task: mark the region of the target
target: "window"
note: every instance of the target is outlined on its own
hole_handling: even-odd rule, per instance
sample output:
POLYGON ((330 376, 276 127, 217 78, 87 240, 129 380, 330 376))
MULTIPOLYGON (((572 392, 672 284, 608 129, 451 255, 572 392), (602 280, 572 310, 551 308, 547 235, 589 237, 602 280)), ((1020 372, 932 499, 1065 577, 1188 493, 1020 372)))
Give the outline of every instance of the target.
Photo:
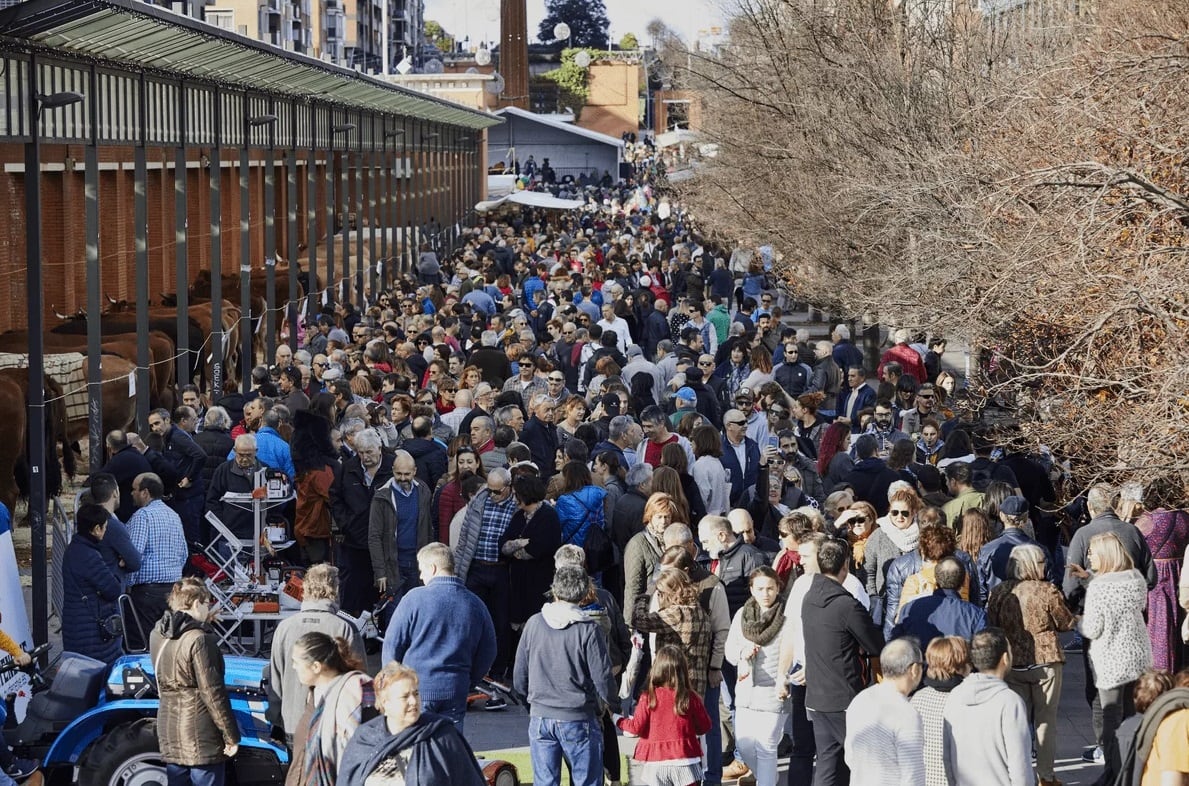
POLYGON ((236 28, 234 21, 234 10, 228 9, 213 9, 209 8, 205 10, 205 21, 209 24, 224 30, 235 32, 236 28))

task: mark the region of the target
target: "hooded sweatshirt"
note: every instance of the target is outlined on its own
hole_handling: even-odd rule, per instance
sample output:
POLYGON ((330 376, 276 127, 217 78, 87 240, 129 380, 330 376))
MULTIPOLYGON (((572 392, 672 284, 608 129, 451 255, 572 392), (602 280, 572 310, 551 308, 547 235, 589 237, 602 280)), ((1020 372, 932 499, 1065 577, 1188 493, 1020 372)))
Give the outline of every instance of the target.
POLYGON ((531 716, 568 721, 588 720, 598 714, 614 694, 606 639, 598 623, 574 604, 560 601, 545 604, 541 612, 531 617, 525 625, 517 652, 514 669, 514 688, 528 698, 531 716))
POLYGON ((953 786, 1035 786, 1035 775, 1031 762, 1031 745, 1028 714, 1022 700, 1004 681, 993 675, 973 673, 951 692, 944 711, 943 755, 947 777, 953 786))
POLYGON ((806 707, 821 712, 844 712, 852 700, 864 687, 860 662, 861 656, 877 656, 884 645, 884 636, 865 608, 838 581, 817 573, 812 577, 809 589, 802 604, 802 629, 813 634, 805 636, 806 707))

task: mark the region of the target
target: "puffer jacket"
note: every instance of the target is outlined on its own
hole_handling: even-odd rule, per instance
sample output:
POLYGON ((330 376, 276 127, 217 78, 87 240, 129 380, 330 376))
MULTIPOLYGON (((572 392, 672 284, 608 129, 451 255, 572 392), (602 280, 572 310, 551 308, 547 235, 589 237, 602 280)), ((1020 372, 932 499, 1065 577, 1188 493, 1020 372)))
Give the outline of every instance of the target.
POLYGON ((239 743, 240 733, 232 711, 224 679, 224 661, 215 636, 207 627, 185 612, 169 611, 151 633, 150 648, 160 699, 157 721, 159 748, 165 762, 185 766, 208 766, 225 761, 224 746, 239 743))
MULTIPOLYGON (((915 550, 892 560, 886 572, 885 585, 885 604, 882 622, 885 639, 890 640, 893 626, 901 609, 901 595, 905 581, 914 574, 922 570, 924 562, 919 550, 915 550)), ((958 550, 952 555, 961 562, 966 572, 969 590, 967 600, 978 603, 981 596, 978 583, 978 574, 975 569, 973 561, 968 553, 958 550)))
POLYGON ((596 486, 587 486, 577 491, 561 495, 557 500, 556 508, 561 525, 563 543, 584 546, 587 533, 590 526, 596 523, 606 529, 604 501, 607 492, 596 486))
POLYGON ((120 637, 105 635, 100 625, 101 621, 117 613, 116 601, 121 592, 121 580, 112 573, 104 559, 98 542, 88 534, 78 534, 66 549, 62 569, 63 606, 61 611, 64 649, 111 664, 123 653, 120 637))

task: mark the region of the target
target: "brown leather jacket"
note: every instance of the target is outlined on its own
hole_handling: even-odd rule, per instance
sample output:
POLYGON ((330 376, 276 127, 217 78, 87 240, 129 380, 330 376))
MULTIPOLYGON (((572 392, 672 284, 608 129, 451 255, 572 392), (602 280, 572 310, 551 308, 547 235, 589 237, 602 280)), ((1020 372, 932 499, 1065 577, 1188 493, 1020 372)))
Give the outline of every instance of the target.
POLYGON ((162 758, 168 763, 185 766, 208 766, 225 761, 224 746, 239 742, 240 733, 233 715, 224 679, 224 661, 215 637, 206 626, 185 612, 168 612, 151 634, 150 650, 157 680, 160 700, 157 722, 157 731, 162 758))

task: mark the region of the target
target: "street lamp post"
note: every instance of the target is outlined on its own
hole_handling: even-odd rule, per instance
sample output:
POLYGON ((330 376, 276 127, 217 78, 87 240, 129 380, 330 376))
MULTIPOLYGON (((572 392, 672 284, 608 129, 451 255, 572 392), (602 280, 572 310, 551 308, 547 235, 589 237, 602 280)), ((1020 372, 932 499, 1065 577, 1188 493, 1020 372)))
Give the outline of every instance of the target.
POLYGON ((47 448, 45 437, 46 421, 44 379, 44 335, 43 268, 41 234, 40 122, 42 111, 62 109, 84 101, 84 95, 76 92, 62 92, 45 95, 36 92, 38 69, 36 59, 31 57, 29 67, 32 83, 29 92, 30 137, 25 150, 26 247, 29 369, 28 390, 28 431, 30 478, 28 516, 31 531, 33 595, 33 642, 48 641, 48 596, 47 543, 45 519, 47 500, 45 465, 47 448))

